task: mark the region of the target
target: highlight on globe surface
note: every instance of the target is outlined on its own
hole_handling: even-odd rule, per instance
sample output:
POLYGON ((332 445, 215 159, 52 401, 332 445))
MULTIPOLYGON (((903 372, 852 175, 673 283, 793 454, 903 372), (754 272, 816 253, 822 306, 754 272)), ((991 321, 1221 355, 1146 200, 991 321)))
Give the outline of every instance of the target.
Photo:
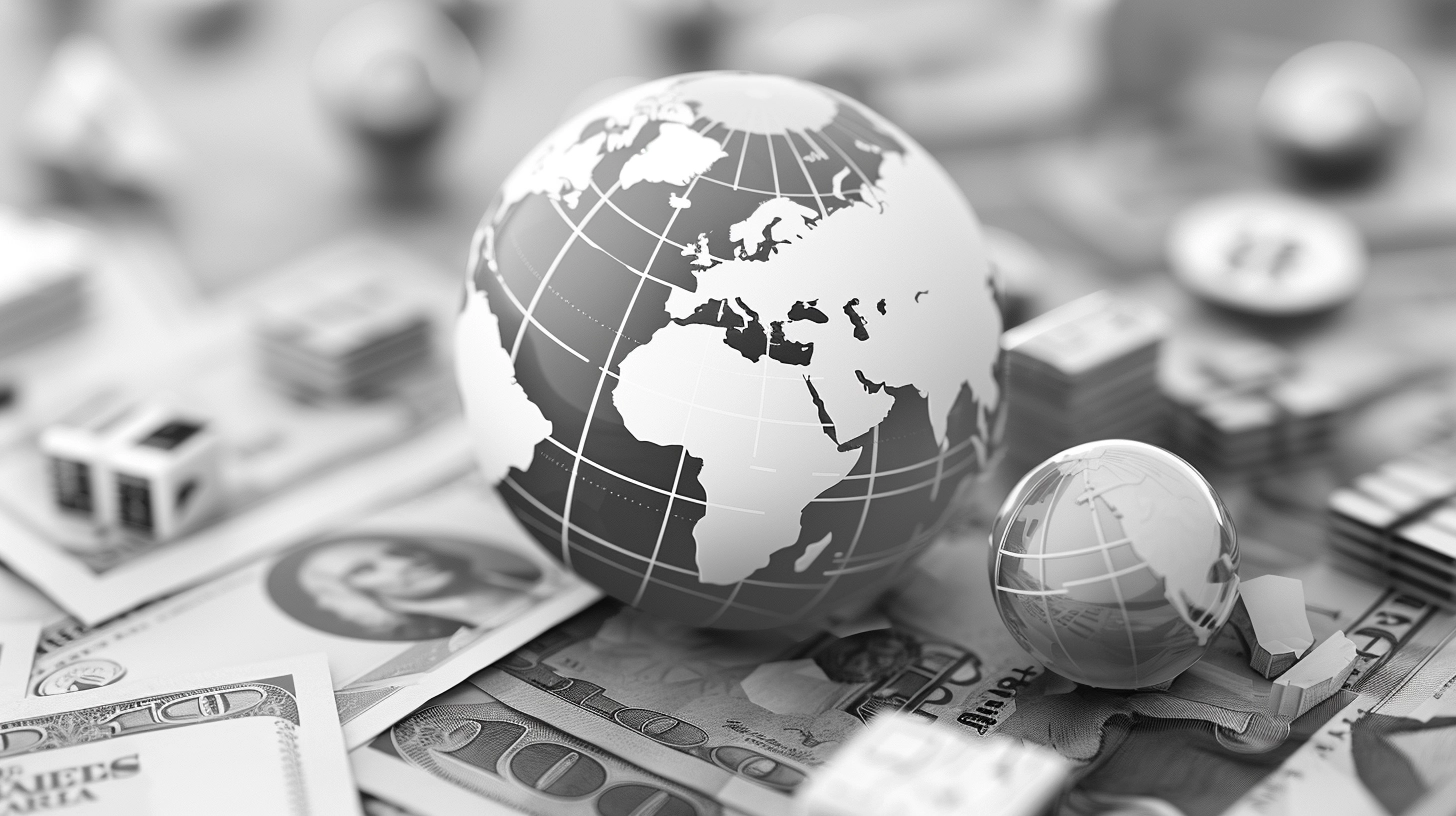
POLYGON ((1456 0, 5 0, 0 13, 0 815, 597 816, 1456 816, 1456 195, 1456 0))

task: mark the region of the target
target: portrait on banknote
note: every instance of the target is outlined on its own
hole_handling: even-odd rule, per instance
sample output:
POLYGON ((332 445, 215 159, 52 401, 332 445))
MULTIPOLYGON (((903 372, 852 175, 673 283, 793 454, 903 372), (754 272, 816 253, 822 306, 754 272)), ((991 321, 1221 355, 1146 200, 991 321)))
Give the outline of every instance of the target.
POLYGON ((501 501, 468 472, 454 475, 366 518, 299 541, 294 546, 100 627, 37 660, 31 675, 31 693, 55 695, 118 681, 168 676, 188 665, 217 666, 313 651, 327 654, 338 712, 351 746, 360 742, 599 597, 597 592, 555 566, 515 524, 501 501))
POLYGON ((304 625, 335 635, 368 640, 417 641, 449 637, 458 642, 485 632, 510 619, 531 603, 531 591, 544 577, 540 568, 525 558, 487 540, 390 532, 362 532, 330 537, 300 548, 276 562, 266 579, 269 595, 282 611, 304 625))

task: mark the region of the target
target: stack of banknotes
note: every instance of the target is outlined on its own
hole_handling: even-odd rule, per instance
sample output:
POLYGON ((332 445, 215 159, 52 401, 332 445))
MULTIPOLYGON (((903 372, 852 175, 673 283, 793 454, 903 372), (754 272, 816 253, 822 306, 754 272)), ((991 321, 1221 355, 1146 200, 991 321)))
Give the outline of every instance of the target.
POLYGON ((432 327, 428 310, 408 293, 383 280, 363 278, 324 281, 284 302, 272 304, 258 317, 255 329, 263 370, 286 390, 306 396, 343 399, 367 396, 385 391, 390 383, 425 363, 432 353, 432 327))
POLYGON ((1334 555, 1355 571, 1380 574, 1409 594, 1448 609, 1456 609, 1456 442, 1441 442, 1384 465, 1332 494, 1329 501, 1331 524, 1330 544, 1334 555))
POLYGON ((1006 438, 1011 458, 1032 465, 1067 447, 1101 438, 1126 438, 1156 443, 1162 437, 1166 408, 1157 380, 1159 354, 1166 331, 1166 319, 1152 307, 1098 292, 1060 307, 1004 333, 1002 344, 1007 353, 1008 411, 1006 438))
POLYGON ((1222 472, 1246 472, 1281 464, 1305 461, 1329 451, 1344 401, 1342 393, 1329 383, 1300 370, 1292 355, 1276 346, 1258 341, 1243 340, 1166 355, 1160 374, 1161 386, 1172 405, 1170 444, 1174 450, 1197 465, 1222 472))

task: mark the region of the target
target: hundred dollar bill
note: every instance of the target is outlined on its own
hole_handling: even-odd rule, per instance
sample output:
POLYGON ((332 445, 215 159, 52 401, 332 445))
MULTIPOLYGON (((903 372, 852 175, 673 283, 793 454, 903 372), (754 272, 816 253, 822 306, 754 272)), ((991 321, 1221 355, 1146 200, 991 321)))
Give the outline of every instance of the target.
POLYGON ((294 278, 340 269, 351 274, 383 274, 379 267, 394 268, 437 307, 437 331, 443 331, 459 293, 442 278, 376 241, 340 246, 259 288, 209 308, 171 335, 169 346, 97 367, 86 365, 38 378, 41 407, 29 408, 19 428, 0 435, 0 559, 84 623, 95 624, 319 530, 334 520, 356 516, 464 461, 468 447, 446 361, 426 367, 407 385, 368 401, 314 402, 296 399, 269 385, 258 367, 249 328, 250 313, 260 302, 287 296, 294 278), (52 479, 38 439, 47 426, 137 403, 159 403, 203 419, 220 436, 223 507, 219 518, 193 533, 159 541, 59 509, 51 495, 52 479))
POLYGON ((470 471, 457 472, 394 506, 359 521, 302 540, 279 553, 95 629, 39 657, 32 675, 31 694, 53 696, 137 678, 157 678, 192 669, 315 651, 327 653, 346 741, 354 747, 421 705, 596 599, 598 591, 560 569, 519 527, 500 499, 470 471))
MULTIPOLYGON (((464 812, 484 816, 555 816, 615 814, 660 814, 674 816, 716 816, 724 811, 711 797, 641 768, 630 756, 614 753, 506 706, 468 682, 436 699, 350 755, 360 788, 416 816, 453 816, 464 812)), ((381 816, 391 811, 380 807, 381 816)))
POLYGON ((42 625, 37 621, 0 621, 0 703, 23 698, 26 693, 26 687, 42 625))
MULTIPOLYGON (((530 718, 544 722, 610 755, 626 757, 644 770, 706 795, 727 809, 764 816, 786 812, 793 792, 874 714, 898 710, 970 735, 1004 734, 1050 746, 1077 764, 1077 812, 1097 812, 1106 796, 1133 795, 1191 813, 1216 813, 1246 791, 1342 704, 1338 700, 1294 723, 1268 713, 1269 682, 1253 671, 1237 635, 1226 633, 1204 661, 1163 691, 1109 692, 1077 686, 1054 675, 1018 648, 999 619, 990 590, 982 534, 939 541, 913 569, 908 580, 866 615, 824 629, 725 634, 693 630, 605 601, 536 638, 465 684, 530 718), (1173 764, 1190 769, 1173 786, 1161 769, 1173 764), (1207 792, 1197 779, 1217 778, 1228 786, 1207 792)), ((1306 601, 1319 637, 1343 628, 1362 646, 1362 674, 1382 678, 1400 672, 1433 611, 1418 602, 1396 615, 1403 600, 1364 587, 1337 573, 1311 573, 1306 601)))
POLYGON ((321 655, 305 655, 263 664, 93 691, 64 698, 34 699, 0 706, 0 813, 63 812, 80 816, 162 816, 205 813, 276 814, 329 816, 360 812, 332 702, 327 667, 321 655))

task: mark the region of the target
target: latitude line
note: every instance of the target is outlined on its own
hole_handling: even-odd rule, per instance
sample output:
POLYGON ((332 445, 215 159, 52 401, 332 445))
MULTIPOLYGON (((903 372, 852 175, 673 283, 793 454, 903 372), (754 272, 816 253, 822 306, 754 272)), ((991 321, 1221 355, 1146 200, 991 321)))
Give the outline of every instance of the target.
POLYGON ((701 625, 705 627, 711 626, 718 621, 729 608, 736 606, 742 606, 735 602, 738 595, 744 585, 744 581, 741 580, 736 583, 731 591, 720 607, 706 620, 701 625))
MULTIPOLYGON (((624 549, 607 541, 573 523, 572 529, 583 537, 609 550, 639 561, 646 561, 644 556, 624 549)), ((559 520, 561 516, 537 500, 511 478, 507 477, 502 483, 508 485, 550 519, 559 520)), ((720 601, 720 597, 697 591, 654 578, 653 582, 666 588, 714 601, 720 601)), ((750 585, 777 588, 810 590, 818 588, 818 584, 790 585, 746 579, 742 583, 750 585)), ((735 602, 734 607, 785 620, 790 619, 783 613, 735 602)), ((636 575, 635 570, 582 547, 582 552, 613 567, 636 575)), ((543 532, 555 535, 555 531, 539 520, 528 515, 523 517, 524 522, 543 532)), ((697 578, 697 573, 671 564, 661 563, 661 568, 697 578)))
MULTIPOLYGON (((670 281, 655 276, 643 270, 639 270, 598 244, 591 236, 583 233, 581 239, 591 247, 599 251, 637 276, 646 278, 675 290, 687 291, 680 286, 670 281)), ((569 218, 560 210, 559 205, 553 204, 557 212, 567 223, 571 223, 569 218)), ((650 233, 655 237, 660 237, 650 233)))
MULTIPOLYGON (((538 330, 555 342, 561 347, 584 362, 590 365, 590 360, 584 355, 567 344, 551 332, 533 316, 518 299, 506 282, 503 275, 498 271, 492 272, 509 301, 518 309, 522 316, 522 327, 529 325, 535 325, 538 330)), ((513 248, 530 269, 530 264, 525 258, 513 234, 511 238, 513 248)))
MULTIPOLYGON (((529 304, 523 312, 527 317, 518 330, 513 342, 510 357, 512 364, 516 362, 526 329, 530 323, 542 293, 567 252, 581 234, 587 224, 601 208, 606 201, 608 193, 603 193, 593 182, 592 187, 599 193, 599 199, 582 219, 573 228, 572 234, 567 238, 538 284, 529 304)), ((615 191, 621 182, 613 183, 611 191, 615 191)), ((520 252, 518 242, 516 251, 520 252)))
MULTIPOLYGON (((646 279, 640 276, 623 314, 617 334, 614 338, 607 355, 587 412, 573 463, 564 504, 561 537, 563 563, 570 569, 570 515, 582 457, 606 378, 627 323, 631 316, 646 279)), ((682 210, 674 209, 653 252, 643 270, 650 270, 674 222, 682 210)), ((690 197, 697 181, 698 175, 688 185, 683 197, 690 197)))
MULTIPOLYGON (((878 493, 870 493, 862 496, 858 495, 829 497, 816 497, 810 500, 809 504, 820 503, 838 503, 859 501, 865 499, 882 499, 922 489, 932 484, 934 478, 903 487, 878 493)), ((945 475, 952 475, 966 469, 972 465, 974 460, 968 459, 953 468, 947 471, 945 475)), ((870 473, 871 483, 868 488, 872 491, 874 478, 878 474, 870 473)))
MULTIPOLYGON (((720 179, 704 176, 701 178, 705 181, 745 192, 753 193, 770 197, 779 197, 792 199, 799 198, 814 198, 812 193, 776 193, 772 191, 734 185, 720 179)), ((849 190, 844 192, 846 196, 856 194, 858 190, 849 190)))
MULTIPOLYGON (((670 498, 704 506, 758 515, 764 515, 763 511, 710 502, 664 489, 641 481, 625 475, 601 464, 583 455, 580 460, 607 475, 621 480, 628 483, 660 494, 670 498)), ((544 438, 555 445, 565 453, 572 454, 572 449, 550 435, 544 438)))
MULTIPOLYGON (((670 245, 680 250, 687 250, 689 246, 672 240, 666 237, 666 233, 670 228, 680 210, 674 209, 667 227, 661 235, 642 224, 620 209, 615 203, 608 200, 607 205, 620 216, 660 242, 670 245)), ((697 181, 706 178, 700 175, 695 177, 685 192, 684 197, 688 196, 697 181)), ((651 266, 651 260, 655 259, 659 247, 654 252, 646 267, 649 271, 651 266)), ((725 262, 731 259, 718 258, 709 254, 712 259, 719 262, 725 262)), ((593 181, 592 188, 600 194, 600 190, 593 181)), ((650 274, 645 271, 640 274, 650 274)))
POLYGON ((1005 554, 1013 557, 1025 559, 1056 559, 1101 552, 1105 549, 1131 543, 1131 538, 1123 538, 1107 543, 1106 547, 1100 545, 1073 550, 1063 551, 1052 553, 1020 553, 1006 550, 1005 554))

